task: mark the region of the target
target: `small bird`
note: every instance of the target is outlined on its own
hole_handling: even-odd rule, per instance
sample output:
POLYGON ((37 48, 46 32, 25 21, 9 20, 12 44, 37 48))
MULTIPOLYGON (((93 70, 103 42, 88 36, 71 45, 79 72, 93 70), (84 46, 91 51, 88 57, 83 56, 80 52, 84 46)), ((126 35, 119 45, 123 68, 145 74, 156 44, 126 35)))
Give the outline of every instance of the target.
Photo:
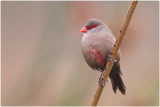
MULTIPOLYGON (((116 41, 115 37, 114 36, 111 31, 105 23, 97 19, 89 19, 85 24, 83 28, 80 31, 84 33, 84 34, 81 41, 81 49, 84 57, 87 63, 93 70, 97 70, 103 72, 105 68, 107 61, 110 60, 110 55, 116 41)), ((114 61, 114 63, 110 73, 109 76, 111 80, 113 90, 116 94, 117 87, 123 95, 124 93, 125 95, 125 86, 122 80, 121 75, 122 74, 120 68, 120 49, 117 54, 116 61, 114 61)), ((99 78, 99 82, 101 85, 101 82, 99 78)), ((102 77, 102 74, 101 75, 102 77)))

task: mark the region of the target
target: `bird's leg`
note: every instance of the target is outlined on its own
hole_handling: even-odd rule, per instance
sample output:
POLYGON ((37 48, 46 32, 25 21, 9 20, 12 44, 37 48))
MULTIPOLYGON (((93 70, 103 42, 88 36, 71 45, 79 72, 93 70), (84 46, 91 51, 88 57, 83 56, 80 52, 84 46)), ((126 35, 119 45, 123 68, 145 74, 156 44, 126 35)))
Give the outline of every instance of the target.
MULTIPOLYGON (((101 80, 102 78, 102 76, 104 72, 105 69, 106 71, 106 66, 104 70, 103 70, 99 79, 99 84, 101 84, 104 88, 105 84, 103 84, 101 80)), ((107 85, 109 81, 107 77, 107 85)))
MULTIPOLYGON (((105 84, 103 84, 101 80, 102 78, 102 76, 104 72, 104 70, 103 70, 99 79, 99 84, 101 84, 104 88, 105 84)), ((108 83, 108 82, 107 81, 107 83, 108 83)))
MULTIPOLYGON (((99 79, 99 84, 102 84, 100 85, 105 86, 105 84, 103 84, 101 80, 102 78, 102 76, 104 72, 105 69, 106 71, 106 65, 104 70, 103 70, 99 79)), ((111 57, 111 53, 110 52, 107 56, 107 60, 113 62, 113 63, 118 61, 116 59, 113 61, 112 61, 111 57)), ((108 84, 108 80, 107 78, 107 82, 108 84)))
POLYGON ((110 52, 107 56, 107 60, 113 62, 113 63, 118 61, 116 59, 113 61, 112 61, 111 57, 111 53, 110 52))

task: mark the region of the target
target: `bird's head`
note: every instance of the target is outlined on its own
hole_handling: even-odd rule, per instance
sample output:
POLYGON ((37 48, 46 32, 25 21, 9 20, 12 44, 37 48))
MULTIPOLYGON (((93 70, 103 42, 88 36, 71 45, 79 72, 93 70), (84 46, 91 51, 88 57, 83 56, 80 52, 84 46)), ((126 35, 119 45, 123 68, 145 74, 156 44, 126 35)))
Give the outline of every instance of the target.
POLYGON ((80 31, 84 33, 99 33, 103 31, 106 31, 108 27, 107 27, 105 23, 97 19, 89 19, 85 24, 84 26, 80 31))

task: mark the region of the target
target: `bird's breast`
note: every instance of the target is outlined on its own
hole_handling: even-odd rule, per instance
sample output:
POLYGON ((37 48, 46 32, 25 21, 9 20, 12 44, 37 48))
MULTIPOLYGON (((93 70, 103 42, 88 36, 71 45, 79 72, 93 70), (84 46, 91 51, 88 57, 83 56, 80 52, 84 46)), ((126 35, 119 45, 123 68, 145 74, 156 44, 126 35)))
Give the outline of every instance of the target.
POLYGON ((100 47, 104 47, 105 46, 98 44, 101 43, 96 41, 100 39, 98 39, 93 37, 92 38, 88 37, 83 37, 81 43, 82 52, 85 59, 87 63, 91 68, 96 69, 103 69, 106 62, 106 57, 105 53, 107 52, 107 47, 103 52, 100 47))

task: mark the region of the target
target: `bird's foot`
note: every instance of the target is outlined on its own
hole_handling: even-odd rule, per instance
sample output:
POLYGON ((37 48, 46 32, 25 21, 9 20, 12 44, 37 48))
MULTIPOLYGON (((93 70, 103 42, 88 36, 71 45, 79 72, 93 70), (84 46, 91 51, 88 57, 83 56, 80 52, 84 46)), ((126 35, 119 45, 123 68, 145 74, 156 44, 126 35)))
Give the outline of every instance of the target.
POLYGON ((99 85, 100 83, 104 88, 105 86, 105 84, 103 84, 100 77, 98 83, 99 81, 99 85))
MULTIPOLYGON (((102 80, 102 77, 104 70, 103 70, 100 77, 98 83, 99 81, 99 85, 100 84, 104 87, 105 87, 105 83, 104 85, 101 80, 102 80)), ((108 82, 107 81, 107 83, 108 83, 108 82)))
POLYGON ((118 61, 115 59, 114 62, 111 58, 111 53, 107 55, 107 60, 113 62, 113 63, 118 61))

